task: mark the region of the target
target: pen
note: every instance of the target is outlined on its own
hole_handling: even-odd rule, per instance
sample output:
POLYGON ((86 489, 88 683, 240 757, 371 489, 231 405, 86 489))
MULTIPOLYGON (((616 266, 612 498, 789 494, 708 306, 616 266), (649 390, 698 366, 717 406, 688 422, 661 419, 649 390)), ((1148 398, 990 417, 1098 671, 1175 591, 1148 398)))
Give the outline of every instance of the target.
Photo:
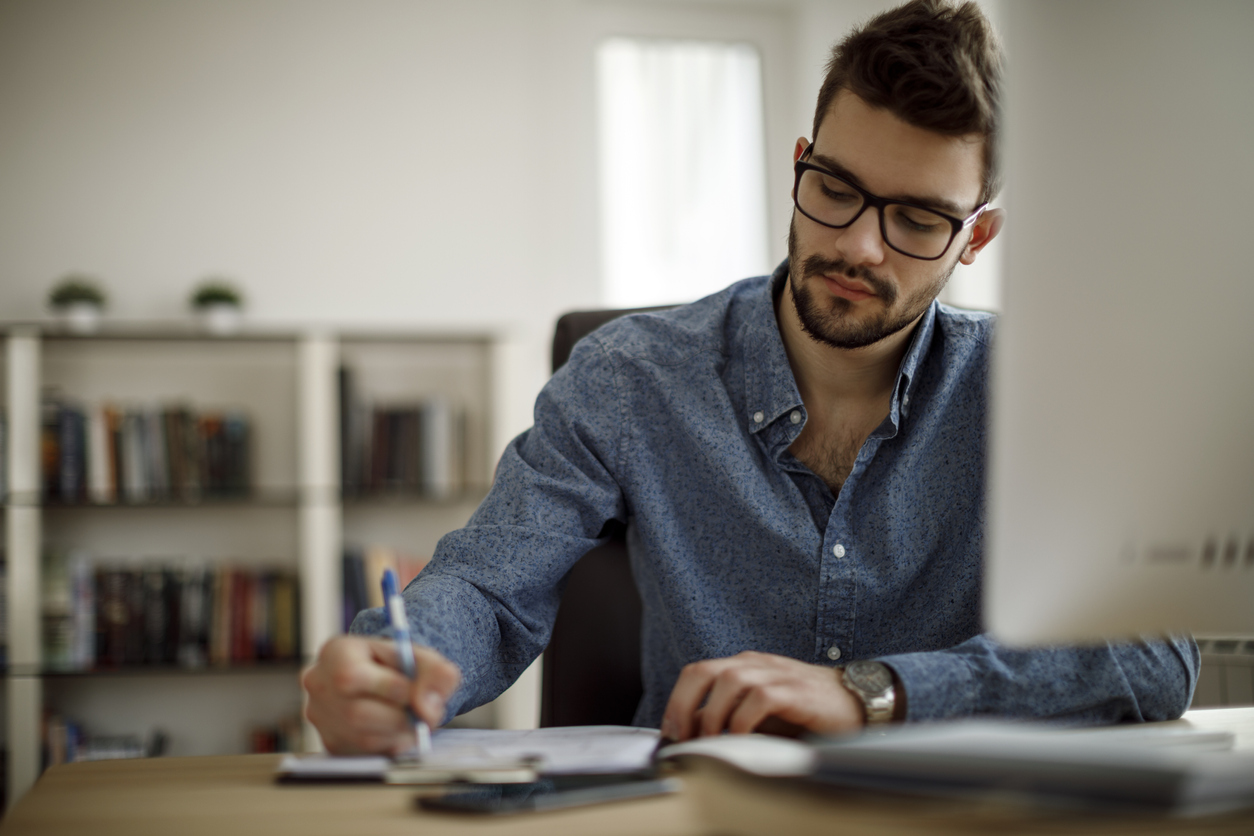
MULTIPOLYGON (((382 578, 382 592, 402 670, 407 679, 414 680, 417 676, 417 665, 403 601, 399 593, 397 577, 391 568, 384 570, 382 578)), ((412 707, 407 705, 406 710, 414 725, 417 743, 417 754, 420 759, 430 754, 431 748, 431 734, 429 725, 416 715, 412 707)))

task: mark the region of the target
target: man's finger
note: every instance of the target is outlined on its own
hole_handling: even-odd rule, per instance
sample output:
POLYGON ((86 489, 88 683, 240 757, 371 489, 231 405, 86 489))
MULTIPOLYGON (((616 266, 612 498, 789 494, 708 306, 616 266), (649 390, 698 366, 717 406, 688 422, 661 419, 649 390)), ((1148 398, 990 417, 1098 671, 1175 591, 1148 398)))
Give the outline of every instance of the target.
POLYGON ((362 639, 353 641, 344 640, 337 643, 320 662, 319 667, 325 670, 334 691, 341 698, 368 697, 398 706, 405 706, 410 682, 391 664, 396 661, 395 648, 389 648, 385 641, 374 639, 362 639))
POLYGON ((769 687, 761 687, 750 690, 735 708, 725 725, 729 732, 736 734, 750 733, 756 730, 780 707, 772 699, 773 693, 769 687))
POLYGON ((688 665, 683 669, 669 699, 664 715, 662 730, 662 736, 678 741, 687 740, 695 734, 694 715, 708 693, 714 679, 727 665, 728 659, 718 659, 699 662, 688 665))
POLYGON ((460 684, 461 678, 460 671, 457 666, 437 652, 426 648, 415 648, 418 676, 410 687, 408 697, 409 703, 420 717, 433 726, 443 722, 447 703, 460 684))
POLYGON ((748 666, 742 664, 727 667, 714 679, 703 709, 699 729, 702 736, 711 736, 721 733, 727 726, 733 713, 744 699, 749 691, 763 678, 759 672, 748 666))

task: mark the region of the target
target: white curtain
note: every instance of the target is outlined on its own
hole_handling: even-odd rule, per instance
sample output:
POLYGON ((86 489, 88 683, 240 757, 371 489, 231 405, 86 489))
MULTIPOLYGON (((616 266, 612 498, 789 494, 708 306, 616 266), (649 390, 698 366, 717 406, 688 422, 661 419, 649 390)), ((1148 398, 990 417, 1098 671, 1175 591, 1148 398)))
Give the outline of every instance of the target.
POLYGON ((761 69, 757 50, 742 44, 614 38, 601 44, 598 53, 602 254, 605 302, 612 307, 628 307, 690 301, 716 291, 741 278, 769 272, 761 69))

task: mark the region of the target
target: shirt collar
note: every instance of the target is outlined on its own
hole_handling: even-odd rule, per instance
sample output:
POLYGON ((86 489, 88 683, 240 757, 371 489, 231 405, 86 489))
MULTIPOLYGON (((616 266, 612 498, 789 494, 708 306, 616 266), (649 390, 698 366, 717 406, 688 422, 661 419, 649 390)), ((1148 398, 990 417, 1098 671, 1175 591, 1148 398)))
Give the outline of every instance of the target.
POLYGON ((769 425, 781 415, 803 405, 779 331, 774 302, 776 295, 787 278, 789 261, 785 259, 774 271, 769 281, 753 301, 740 336, 739 349, 744 355, 745 383, 745 420, 750 432, 755 433, 769 425))
MULTIPOLYGON (((776 269, 753 302, 741 332, 739 349, 744 355, 745 383, 745 422, 751 433, 756 433, 770 425, 781 416, 803 405, 779 330, 774 301, 787 278, 789 263, 786 258, 776 269)), ((908 417, 911 407, 911 398, 932 341, 939 302, 934 300, 916 327, 909 347, 900 365, 888 418, 871 436, 890 437, 895 435, 903 416, 908 417)))

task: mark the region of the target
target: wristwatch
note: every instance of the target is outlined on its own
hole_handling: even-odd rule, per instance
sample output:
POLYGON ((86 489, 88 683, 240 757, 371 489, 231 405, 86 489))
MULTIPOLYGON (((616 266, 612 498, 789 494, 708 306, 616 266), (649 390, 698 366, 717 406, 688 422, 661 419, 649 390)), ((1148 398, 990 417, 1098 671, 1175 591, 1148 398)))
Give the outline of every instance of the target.
POLYGON ((866 725, 886 724, 893 719, 896 693, 892 672, 886 665, 875 661, 854 661, 845 666, 841 678, 842 684, 860 699, 864 707, 866 725))

